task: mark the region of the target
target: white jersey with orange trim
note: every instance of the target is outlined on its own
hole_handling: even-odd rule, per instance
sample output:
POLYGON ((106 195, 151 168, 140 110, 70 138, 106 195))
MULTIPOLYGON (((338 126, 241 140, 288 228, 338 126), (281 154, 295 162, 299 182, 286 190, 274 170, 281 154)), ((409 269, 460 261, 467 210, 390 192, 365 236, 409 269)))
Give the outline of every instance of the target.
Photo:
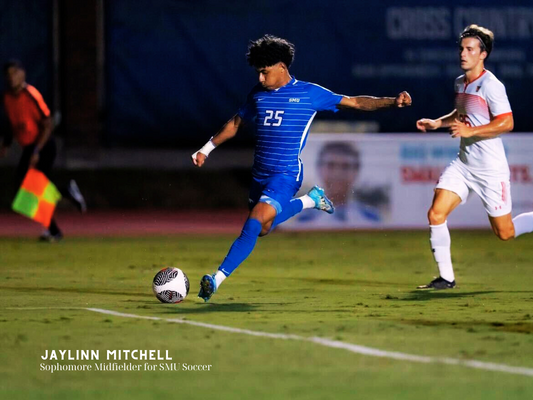
MULTIPOLYGON (((513 113, 506 92, 505 87, 489 70, 485 70, 474 82, 466 83, 464 74, 455 79, 455 91, 456 95, 455 104, 459 120, 470 126, 480 126, 488 124, 494 119, 513 113)), ((500 136, 492 138, 481 138, 477 137, 461 138, 459 159, 468 169, 477 174, 482 175, 509 174, 509 168, 503 144, 500 136)))

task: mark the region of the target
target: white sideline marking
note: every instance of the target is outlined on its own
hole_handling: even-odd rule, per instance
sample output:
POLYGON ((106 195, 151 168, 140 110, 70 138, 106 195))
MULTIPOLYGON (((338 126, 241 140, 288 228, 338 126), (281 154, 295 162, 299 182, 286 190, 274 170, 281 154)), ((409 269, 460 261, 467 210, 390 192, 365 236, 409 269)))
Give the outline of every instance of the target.
POLYGON ((176 318, 175 319, 145 316, 123 313, 109 310, 94 308, 86 308, 86 310, 99 313, 120 317, 163 321, 190 325, 228 332, 275 339, 306 341, 328 347, 342 349, 355 353, 370 356, 388 358, 423 363, 445 364, 450 365, 458 365, 476 369, 503 372, 520 375, 533 376, 533 369, 531 368, 509 366, 504 364, 500 364, 471 360, 465 360, 414 355, 405 353, 387 351, 349 343, 317 337, 304 337, 299 335, 270 333, 230 327, 176 318))
POLYGON ((66 306, 64 307, 7 307, 4 309, 11 310, 23 311, 40 310, 56 310, 60 309, 69 310, 87 310, 87 308, 83 307, 72 307, 66 306))

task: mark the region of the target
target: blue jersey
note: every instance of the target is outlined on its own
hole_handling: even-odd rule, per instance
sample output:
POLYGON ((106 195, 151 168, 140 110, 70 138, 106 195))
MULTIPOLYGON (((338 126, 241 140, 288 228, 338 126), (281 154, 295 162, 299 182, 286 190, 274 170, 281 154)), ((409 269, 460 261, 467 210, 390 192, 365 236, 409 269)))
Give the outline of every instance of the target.
POLYGON ((311 123, 318 111, 337 111, 337 105, 343 97, 315 84, 296 80, 292 78, 288 84, 276 90, 267 90, 260 84, 254 87, 248 96, 245 104, 239 109, 238 114, 243 120, 252 121, 256 127, 256 143, 254 161, 252 172, 254 177, 263 178, 277 174, 283 174, 295 177, 298 182, 302 177, 303 168, 300 155, 306 143, 307 137, 311 123))

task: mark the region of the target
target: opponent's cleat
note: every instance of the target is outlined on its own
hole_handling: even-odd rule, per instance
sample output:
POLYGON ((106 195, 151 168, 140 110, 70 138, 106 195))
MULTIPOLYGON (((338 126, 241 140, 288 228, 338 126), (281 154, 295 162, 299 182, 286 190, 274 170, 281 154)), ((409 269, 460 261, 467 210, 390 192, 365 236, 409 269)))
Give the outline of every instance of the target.
POLYGON ((333 204, 330 199, 326 196, 324 190, 316 185, 308 191, 308 195, 315 203, 315 209, 323 210, 329 214, 334 213, 334 208, 333 204))
POLYGON ((455 280, 451 282, 448 281, 439 276, 429 283, 430 284, 418 286, 417 289, 434 289, 436 290, 451 289, 455 288, 456 285, 455 280))
POLYGON ((201 280, 200 283, 200 290, 198 296, 198 297, 203 299, 206 303, 209 300, 216 291, 216 287, 215 274, 211 275, 204 275, 201 280))
POLYGON ((55 233, 57 234, 52 234, 49 230, 45 230, 41 235, 39 238, 39 241, 42 242, 55 243, 61 241, 63 238, 63 234, 60 232, 55 233))
POLYGON ((82 214, 86 213, 87 208, 85 200, 83 196, 80 191, 78 186, 74 180, 70 180, 69 186, 68 188, 68 192, 71 199, 82 214))

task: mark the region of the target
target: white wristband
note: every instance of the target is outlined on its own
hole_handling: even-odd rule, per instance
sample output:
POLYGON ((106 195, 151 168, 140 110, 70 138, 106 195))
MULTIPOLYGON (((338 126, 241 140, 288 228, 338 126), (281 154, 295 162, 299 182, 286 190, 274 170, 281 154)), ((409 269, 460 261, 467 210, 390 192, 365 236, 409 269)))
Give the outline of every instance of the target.
POLYGON ((212 141, 213 140, 209 140, 202 148, 191 155, 192 158, 195 165, 196 165, 196 157, 198 153, 200 153, 204 154, 206 158, 209 156, 210 152, 214 150, 216 146, 214 144, 212 141))
POLYGON ((199 152, 203 154, 207 157, 209 156, 210 152, 212 152, 216 147, 212 141, 213 140, 209 140, 198 152, 199 152))

